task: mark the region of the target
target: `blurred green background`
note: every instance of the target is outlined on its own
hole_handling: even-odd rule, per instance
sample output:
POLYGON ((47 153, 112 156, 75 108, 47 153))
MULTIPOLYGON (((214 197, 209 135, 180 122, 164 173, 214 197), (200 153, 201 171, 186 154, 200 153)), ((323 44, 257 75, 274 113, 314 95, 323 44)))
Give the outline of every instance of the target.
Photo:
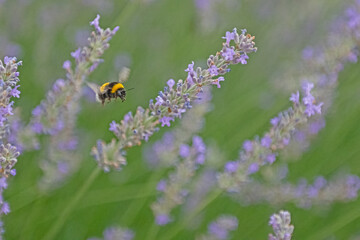
MULTIPOLYGON (((334 1, 320 0, 288 1, 282 0, 258 1, 209 0, 212 8, 200 9, 193 0, 172 1, 158 0, 147 1, 81 0, 45 1, 41 0, 0 0, 0 55, 16 54, 24 63, 20 69, 21 98, 15 104, 21 108, 23 118, 27 122, 33 109, 41 100, 56 79, 64 77, 63 62, 70 58, 70 52, 85 43, 86 36, 92 29, 88 24, 100 12, 102 28, 120 25, 120 30, 110 42, 111 46, 104 56, 105 62, 90 76, 90 80, 99 83, 115 79, 121 66, 129 66, 132 72, 126 86, 135 88, 128 96, 125 104, 119 101, 102 106, 84 98, 78 122, 83 157, 81 169, 59 189, 47 194, 40 193, 36 185, 42 174, 38 164, 43 156, 41 151, 27 152, 20 156, 16 168, 18 173, 10 182, 5 194, 12 210, 4 219, 7 239, 41 239, 68 206, 74 201, 74 197, 97 165, 90 155, 90 149, 99 138, 109 141, 113 136, 108 130, 111 120, 120 120, 125 113, 135 110, 137 105, 146 106, 150 98, 154 98, 169 78, 177 79, 186 77, 184 70, 191 61, 204 67, 208 56, 220 50, 224 33, 235 28, 246 28, 249 33, 256 36, 257 54, 251 54, 248 65, 234 66, 220 89, 213 89, 214 110, 206 116, 206 124, 201 135, 208 142, 215 141, 226 157, 220 161, 235 159, 243 141, 269 128, 269 120, 280 111, 289 107, 288 98, 290 92, 281 89, 274 79, 280 72, 290 66, 295 67, 304 46, 321 44, 325 38, 332 20, 341 15, 346 6, 353 1, 334 1)), ((149 206, 155 199, 155 190, 148 196, 141 195, 150 179, 154 180, 152 188, 162 176, 151 177, 157 171, 150 171, 142 158, 143 146, 131 149, 128 153, 128 164, 122 171, 108 174, 102 173, 89 188, 68 216, 56 239, 85 239, 92 236, 101 236, 104 229, 112 224, 127 227, 136 232, 136 239, 145 239, 153 223, 153 215, 149 206), (127 211, 130 206, 139 206, 134 212, 127 211)), ((314 140, 309 150, 289 166, 291 181, 303 177, 311 181, 319 174, 329 177, 341 169, 360 176, 360 93, 360 69, 358 63, 346 66, 340 75, 338 91, 331 109, 326 117, 327 125, 314 140)), ((297 209, 292 203, 282 207, 292 213, 292 221, 295 226, 294 239, 347 239, 360 233, 360 200, 347 203, 337 203, 325 211, 297 209)), ((233 239, 266 239, 271 229, 267 224, 270 215, 278 209, 264 205, 244 207, 225 196, 220 196, 203 211, 204 219, 197 230, 185 229, 177 235, 175 239, 193 239, 195 235, 206 231, 207 224, 223 213, 235 214, 239 220, 239 227, 233 235, 233 239)), ((166 239, 166 233, 176 222, 167 227, 161 228, 156 236, 166 239)), ((168 128, 163 128, 146 144, 151 144, 162 136, 168 128)), ((181 218, 180 210, 176 209, 175 216, 181 218)))

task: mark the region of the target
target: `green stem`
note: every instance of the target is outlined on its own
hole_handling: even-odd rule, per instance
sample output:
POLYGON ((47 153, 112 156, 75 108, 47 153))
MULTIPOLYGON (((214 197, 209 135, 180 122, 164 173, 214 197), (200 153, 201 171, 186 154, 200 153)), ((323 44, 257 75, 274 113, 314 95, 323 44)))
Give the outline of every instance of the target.
POLYGON ((211 203, 219 196, 222 194, 223 190, 217 189, 216 190, 211 193, 213 194, 208 195, 208 197, 198 205, 198 207, 188 215, 179 222, 171 229, 166 233, 164 238, 161 238, 161 240, 173 239, 186 225, 190 223, 192 219, 198 215, 201 211, 211 203))
POLYGON ((78 203, 94 181, 97 177, 100 174, 101 170, 100 168, 96 167, 91 174, 87 180, 82 186, 81 188, 72 200, 67 206, 62 213, 57 219, 43 239, 44 240, 53 240, 61 228, 64 224, 70 214, 77 205, 78 203))
POLYGON ((346 214, 343 214, 337 218, 334 222, 327 225, 323 228, 316 232, 312 235, 307 238, 311 240, 324 239, 328 237, 340 229, 348 225, 352 222, 356 220, 360 217, 360 209, 358 208, 357 208, 350 211, 346 214))
POLYGON ((139 1, 135 0, 129 0, 126 4, 122 10, 118 15, 119 15, 117 19, 114 22, 115 25, 119 25, 124 23, 127 19, 129 16, 133 15, 133 14, 137 8, 139 4, 139 1))
POLYGON ((156 236, 159 230, 159 226, 155 224, 153 223, 155 222, 153 222, 151 227, 147 235, 146 240, 151 240, 156 239, 156 236))
POLYGON ((121 223, 122 222, 126 222, 128 226, 130 226, 137 216, 141 209, 142 209, 146 202, 147 198, 140 198, 140 196, 146 195, 150 195, 151 191, 155 191, 155 186, 154 182, 162 175, 163 171, 159 171, 154 174, 152 174, 145 187, 145 189, 139 189, 138 196, 139 196, 138 200, 134 200, 127 209, 127 210, 123 215, 121 223))

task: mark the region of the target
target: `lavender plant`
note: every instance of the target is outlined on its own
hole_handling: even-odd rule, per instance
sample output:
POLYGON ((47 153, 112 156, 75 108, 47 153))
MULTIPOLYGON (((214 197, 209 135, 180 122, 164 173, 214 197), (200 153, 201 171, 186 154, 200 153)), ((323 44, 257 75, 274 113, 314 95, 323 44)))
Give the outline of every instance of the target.
POLYGON ((126 163, 125 158, 126 149, 141 144, 142 139, 147 141, 154 132, 158 130, 157 125, 161 124, 162 127, 170 125, 176 118, 180 118, 182 114, 192 107, 192 102, 198 98, 198 94, 203 91, 203 87, 210 85, 215 85, 220 88, 220 82, 224 81, 224 77, 220 76, 230 71, 229 66, 232 64, 247 64, 248 54, 257 50, 253 41, 255 37, 251 36, 250 34, 246 34, 246 30, 242 30, 240 35, 235 28, 232 32, 227 32, 224 38, 226 40, 221 51, 217 52, 215 56, 211 55, 207 60, 208 69, 194 68, 194 62, 192 62, 185 71, 189 74, 184 81, 180 79, 177 83, 172 79, 167 82, 167 86, 164 87, 164 91, 160 91, 155 101, 150 99, 149 108, 145 109, 139 106, 134 116, 129 112, 120 123, 113 122, 110 128, 115 134, 117 140, 113 139, 109 145, 101 140, 98 141, 97 146, 93 146, 92 153, 99 165, 106 171, 111 167, 115 169, 119 169, 126 163), (230 45, 232 40, 235 45, 230 45))
MULTIPOLYGON (((0 219, 5 214, 10 212, 9 204, 4 199, 3 192, 7 187, 7 179, 11 176, 16 176, 16 170, 14 167, 20 154, 16 147, 9 143, 8 139, 11 134, 9 124, 10 126, 9 118, 13 113, 13 107, 14 103, 13 98, 20 98, 19 83, 19 78, 18 66, 22 65, 22 61, 17 61, 16 57, 5 57, 3 63, 0 59, 0 132, 0 219)), ((2 234, 4 233, 3 224, 0 220, 0 239, 2 239, 2 234)))

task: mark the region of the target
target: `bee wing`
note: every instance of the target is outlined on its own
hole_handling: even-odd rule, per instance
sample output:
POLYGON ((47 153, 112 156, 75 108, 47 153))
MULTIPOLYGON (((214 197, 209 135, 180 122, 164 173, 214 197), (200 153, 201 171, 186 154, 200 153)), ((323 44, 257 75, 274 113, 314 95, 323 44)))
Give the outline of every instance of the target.
POLYGON ((89 88, 93 90, 95 94, 96 98, 97 101, 100 102, 102 101, 99 99, 100 87, 100 86, 94 83, 86 82, 89 88))
POLYGON ((118 82, 122 83, 128 80, 130 73, 130 69, 126 67, 123 67, 119 73, 119 78, 118 82))

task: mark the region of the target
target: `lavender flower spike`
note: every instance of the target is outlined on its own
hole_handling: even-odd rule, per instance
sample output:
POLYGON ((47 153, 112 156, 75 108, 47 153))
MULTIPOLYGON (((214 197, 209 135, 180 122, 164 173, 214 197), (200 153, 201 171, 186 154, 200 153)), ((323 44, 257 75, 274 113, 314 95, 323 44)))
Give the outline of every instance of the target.
MULTIPOLYGON (((184 80, 180 80, 175 84, 171 79, 168 83, 155 99, 150 101, 148 110, 139 107, 131 122, 123 120, 119 123, 116 148, 112 151, 119 153, 132 146, 140 145, 142 140, 146 140, 158 129, 156 126, 161 123, 162 126, 170 126, 172 121, 182 116, 184 112, 192 108, 192 102, 198 98, 199 93, 203 91, 203 87, 215 84, 220 87, 219 81, 224 81, 223 75, 230 71, 229 65, 241 63, 244 64, 244 60, 249 53, 256 52, 257 49, 253 40, 256 38, 244 32, 238 34, 235 28, 230 36, 234 37, 227 38, 223 45, 222 50, 215 55, 211 55, 207 61, 207 69, 196 68, 194 62, 190 63, 185 71, 187 72, 187 78, 184 80)), ((92 150, 92 155, 97 155, 100 150, 95 146, 92 150)))
POLYGON ((155 220, 156 224, 161 225, 165 225, 171 222, 172 218, 169 213, 177 206, 183 203, 189 191, 187 187, 188 184, 192 179, 200 165, 204 163, 205 159, 205 155, 206 147, 202 140, 198 135, 193 138, 193 145, 189 149, 187 154, 182 156, 182 160, 175 163, 176 168, 175 171, 170 174, 168 180, 161 180, 158 185, 157 188, 159 195, 156 202, 152 204, 151 207, 155 215, 155 220))
POLYGON ((294 203, 297 207, 309 209, 313 206, 319 206, 324 207, 329 206, 335 202, 349 202, 358 198, 360 187, 360 178, 355 175, 346 175, 344 176, 339 176, 333 179, 327 180, 322 176, 318 176, 312 184, 308 183, 305 179, 300 179, 297 184, 293 184, 285 182, 281 183, 277 181, 271 184, 257 181, 254 180, 246 184, 244 184, 240 191, 234 197, 242 203, 247 205, 260 204, 264 203, 276 206, 288 203, 294 203))
POLYGON ((225 240, 229 239, 229 232, 232 231, 236 230, 238 227, 238 221, 236 217, 228 215, 224 215, 219 217, 213 222, 208 225, 208 233, 200 236, 195 239, 198 240, 225 240))
POLYGON ((272 226, 275 236, 273 234, 269 234, 269 240, 291 240, 292 234, 294 229, 294 225, 290 225, 291 221, 291 217, 289 212, 285 211, 280 211, 279 214, 275 214, 270 217, 269 225, 272 226))
POLYGON ((7 177, 10 175, 15 175, 16 171, 13 168, 17 161, 17 158, 20 154, 15 146, 9 143, 8 142, 9 135, 10 131, 9 118, 13 113, 13 107, 14 101, 11 101, 13 97, 19 98, 20 91, 18 89, 19 85, 17 85, 20 81, 18 77, 20 72, 17 72, 18 66, 22 65, 21 61, 17 62, 17 58, 8 57, 4 57, 4 64, 0 59, 0 127, 0 177, 7 177))
POLYGON ((299 97, 297 92, 294 102, 292 98, 289 100, 293 102, 293 107, 279 114, 275 121, 273 118, 270 122, 272 126, 270 131, 266 132, 260 140, 257 136, 253 141, 247 140, 243 143, 243 148, 240 152, 240 155, 238 161, 232 161, 225 165, 224 172, 218 175, 218 179, 220 187, 225 189, 230 192, 237 192, 241 191, 244 181, 248 180, 249 176, 259 171, 260 167, 265 165, 275 163, 277 154, 287 145, 290 138, 299 127, 310 119, 312 115, 321 114, 321 109, 322 103, 315 105, 316 100, 311 94, 311 89, 313 88, 313 84, 308 83, 307 88, 304 89, 304 95, 301 102, 297 101, 299 97), (310 109, 313 110, 310 115, 310 109), (309 100, 311 97, 311 103, 309 100))
MULTIPOLYGON (((9 143, 10 131, 10 123, 9 118, 13 113, 13 103, 12 98, 19 98, 20 91, 18 90, 19 76, 18 68, 22 63, 20 60, 18 63, 16 57, 5 57, 3 63, 0 59, 0 217, 10 212, 9 204, 3 199, 3 192, 7 187, 7 178, 16 175, 16 169, 13 168, 17 162, 17 159, 20 154, 16 147, 9 143)), ((2 222, 0 222, 0 239, 2 239, 2 235, 4 231, 2 222)))

